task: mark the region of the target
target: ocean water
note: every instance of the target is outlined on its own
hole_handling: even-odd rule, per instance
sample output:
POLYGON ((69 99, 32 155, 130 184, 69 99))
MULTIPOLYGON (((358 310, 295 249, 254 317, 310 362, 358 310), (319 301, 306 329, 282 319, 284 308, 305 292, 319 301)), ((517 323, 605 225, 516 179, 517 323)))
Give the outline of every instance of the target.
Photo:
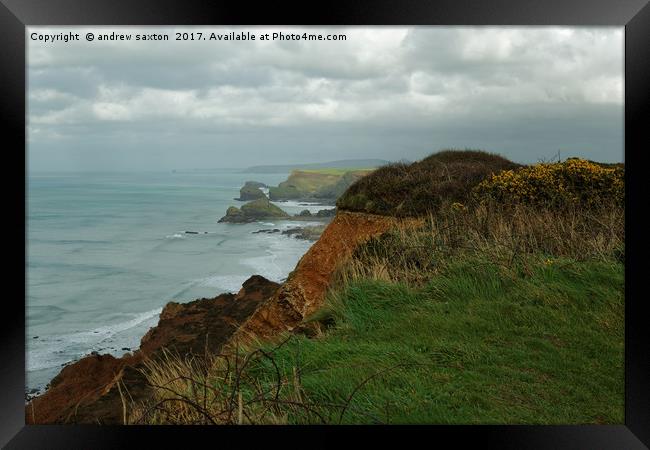
MULTIPOLYGON (((284 221, 244 224, 218 224, 218 220, 230 205, 242 205, 234 200, 245 180, 254 180, 275 186, 288 175, 240 173, 232 169, 210 172, 178 173, 29 173, 28 178, 27 201, 27 235, 26 358, 27 364, 26 391, 42 390, 64 365, 94 351, 119 356, 138 347, 140 339, 150 327, 155 326, 162 307, 169 301, 185 302, 202 297, 212 297, 224 292, 236 292, 250 275, 259 274, 275 281, 283 281, 312 243, 279 234, 252 233, 263 228, 288 228, 307 224, 303 221, 284 221), (186 234, 193 230, 200 234, 186 234)), ((277 204, 291 214, 307 209, 316 211, 325 207, 283 201, 277 204)))

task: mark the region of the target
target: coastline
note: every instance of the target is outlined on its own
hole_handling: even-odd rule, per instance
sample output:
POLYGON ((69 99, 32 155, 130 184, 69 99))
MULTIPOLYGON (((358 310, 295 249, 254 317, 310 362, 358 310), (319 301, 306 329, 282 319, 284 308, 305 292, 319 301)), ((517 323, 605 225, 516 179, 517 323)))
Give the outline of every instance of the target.
MULTIPOLYGON (((517 380, 530 393, 525 402, 538 405, 540 393, 548 393, 550 378, 532 379, 521 371, 540 361, 554 381, 550 388, 569 404, 582 403, 584 408, 563 413, 570 422, 579 413, 579 422, 618 423, 622 408, 605 406, 621 402, 620 366, 603 366, 621 354, 621 328, 623 256, 621 171, 572 158, 553 166, 559 177, 577 167, 587 167, 595 180, 610 176, 611 184, 589 182, 595 194, 611 202, 610 210, 591 206, 579 197, 569 195, 563 208, 546 203, 491 203, 484 191, 500 185, 500 176, 532 183, 549 165, 542 164, 508 170, 512 163, 497 155, 441 152, 427 157, 428 172, 414 174, 422 178, 439 177, 439 184, 429 185, 425 203, 412 203, 403 215, 404 199, 399 188, 387 204, 373 179, 354 184, 338 202, 337 214, 281 284, 256 274, 245 280, 238 292, 165 304, 156 326, 143 334, 138 349, 119 358, 97 352, 62 369, 47 392, 26 404, 26 423, 160 424, 195 423, 276 423, 278 415, 250 416, 260 398, 241 397, 258 387, 262 400, 276 406, 284 382, 300 383, 299 399, 322 392, 334 399, 352 386, 364 386, 378 367, 395 367, 396 358, 403 370, 393 375, 420 389, 408 391, 408 406, 392 405, 405 421, 439 422, 457 402, 453 399, 432 412, 428 406, 413 412, 411 405, 421 404, 421 390, 447 395, 458 388, 422 376, 420 364, 410 367, 412 361, 430 362, 454 376, 471 395, 488 394, 479 422, 507 416, 522 399, 504 400, 499 392, 490 394, 495 379, 517 380), (582 378, 565 379, 566 360, 572 361, 574 371, 585 367, 584 356, 593 362, 592 376, 612 383, 605 403, 598 397, 584 397, 582 378), (467 182, 462 190, 432 211, 430 201, 456 177, 462 177, 471 157, 476 170, 487 173, 467 182), (322 373, 360 361, 368 365, 364 374, 347 371, 323 378, 322 373), (295 345, 305 349, 305 357, 320 375, 296 367, 295 345), (571 231, 563 240, 526 240, 527 251, 520 254, 521 236, 557 237, 569 225, 571 231), (469 344, 492 357, 484 359, 457 350, 469 344), (187 401, 186 393, 201 395, 195 386, 219 386, 203 393, 203 400, 187 401), (264 383, 276 379, 277 395, 269 397, 264 383), (466 320, 477 307, 481 308, 480 323, 466 320), (233 419, 235 395, 239 395, 239 420, 233 419), (509 343, 507 349, 494 345, 493 337, 509 343), (503 356, 516 365, 503 372, 503 356), (594 239, 584 240, 578 231, 587 229, 594 239), (585 308, 596 314, 596 321, 585 319, 585 308), (454 164, 436 164, 439 159, 456 159, 454 164), (296 371, 314 382, 302 384, 296 371), (248 365, 255 354, 266 360, 248 365), (485 223, 486 209, 495 220, 485 223), (594 282, 598 287, 596 297, 590 289, 594 282), (176 402, 159 410, 161 402, 176 402), (531 328, 529 322, 542 325, 542 329, 531 328), (187 419, 187 411, 201 414, 187 419), (578 389, 567 399, 567 389, 578 389), (243 369, 252 370, 252 376, 242 374, 243 369), (291 339, 294 345, 280 349, 291 339), (476 379, 475 373, 491 375, 476 379)), ((376 380, 381 385, 365 392, 373 398, 370 408, 395 387, 391 380, 376 380)), ((323 408, 342 408, 338 423, 365 423, 364 416, 353 415, 342 421, 348 403, 315 404, 323 408)), ((554 423, 558 414, 557 401, 544 402, 544 423, 554 423)), ((310 415, 282 419, 282 423, 310 423, 310 415)), ((411 184, 413 173, 401 173, 395 184, 411 184)), ((538 422, 525 409, 516 413, 526 421, 538 422)), ((454 423, 468 420, 462 413, 450 418, 454 423)), ((424 164, 413 164, 408 171, 419 172, 424 164)), ((246 226, 228 225, 234 231, 246 226)), ((293 406, 297 399, 286 393, 293 406)))

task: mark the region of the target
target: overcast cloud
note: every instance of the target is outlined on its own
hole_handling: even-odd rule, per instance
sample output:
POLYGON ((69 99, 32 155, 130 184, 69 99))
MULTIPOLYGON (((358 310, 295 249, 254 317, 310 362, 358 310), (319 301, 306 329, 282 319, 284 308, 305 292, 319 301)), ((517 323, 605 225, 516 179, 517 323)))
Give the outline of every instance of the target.
POLYGON ((349 158, 418 159, 443 148, 479 148, 498 153, 520 162, 533 162, 560 154, 611 162, 623 160, 623 28, 444 28, 440 27, 294 28, 240 27, 234 31, 269 32, 345 33, 347 41, 235 42, 173 40, 175 31, 225 32, 225 28, 196 27, 179 29, 144 27, 108 28, 28 27, 28 161, 30 170, 159 170, 248 166, 262 164, 316 162, 349 158), (87 31, 137 33, 168 32, 172 41, 85 42, 87 31), (80 34, 82 41, 48 43, 30 40, 30 33, 58 33, 72 31, 80 34))

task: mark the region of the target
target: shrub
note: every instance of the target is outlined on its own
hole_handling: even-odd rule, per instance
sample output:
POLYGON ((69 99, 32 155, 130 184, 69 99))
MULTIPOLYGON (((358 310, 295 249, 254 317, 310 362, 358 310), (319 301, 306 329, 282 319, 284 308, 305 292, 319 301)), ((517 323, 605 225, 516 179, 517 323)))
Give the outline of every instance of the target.
POLYGON ((624 198, 624 170, 622 166, 603 165, 582 159, 570 158, 563 162, 538 164, 513 170, 507 170, 492 175, 477 185, 473 192, 479 200, 494 200, 500 203, 524 203, 534 205, 556 206, 565 205, 578 205, 591 207, 612 202, 622 206, 624 198))
POLYGON ((472 189, 487 176, 505 170, 516 168, 520 166, 498 155, 480 151, 456 151, 449 150, 436 153, 420 161, 408 165, 399 163, 381 167, 352 184, 336 203, 338 207, 345 210, 403 217, 409 216, 413 217, 422 216, 435 212, 444 204, 455 202, 465 203, 471 195, 472 189))

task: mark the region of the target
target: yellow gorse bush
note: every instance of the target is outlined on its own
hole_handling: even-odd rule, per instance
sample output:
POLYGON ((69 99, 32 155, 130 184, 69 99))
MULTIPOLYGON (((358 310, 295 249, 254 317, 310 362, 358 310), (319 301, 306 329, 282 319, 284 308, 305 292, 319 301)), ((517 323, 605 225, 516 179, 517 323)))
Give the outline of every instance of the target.
POLYGON ((480 201, 490 199, 507 203, 521 203, 547 205, 555 205, 578 204, 586 206, 596 206, 604 203, 615 202, 622 205, 624 198, 624 169, 620 166, 607 167, 583 159, 571 158, 563 162, 553 163, 542 163, 511 170, 506 170, 495 174, 487 178, 476 186, 474 193, 480 201))

